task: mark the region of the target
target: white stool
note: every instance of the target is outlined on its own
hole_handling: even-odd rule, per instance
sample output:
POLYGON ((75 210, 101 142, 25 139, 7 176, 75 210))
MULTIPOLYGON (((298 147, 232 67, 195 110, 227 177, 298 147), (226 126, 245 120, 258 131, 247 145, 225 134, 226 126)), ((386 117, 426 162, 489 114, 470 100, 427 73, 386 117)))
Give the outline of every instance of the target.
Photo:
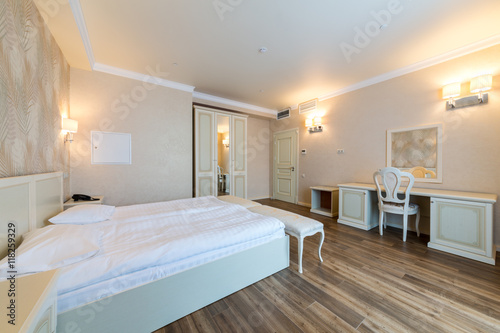
POLYGON ((251 207, 247 208, 253 212, 263 215, 277 218, 279 220, 285 225, 285 232, 297 238, 298 242, 298 259, 299 273, 303 273, 302 267, 303 245, 303 241, 305 237, 313 235, 317 233, 321 233, 321 237, 318 249, 318 255, 321 262, 323 262, 321 255, 321 248, 324 241, 324 235, 323 224, 315 220, 303 216, 279 209, 263 205, 259 206, 251 207))

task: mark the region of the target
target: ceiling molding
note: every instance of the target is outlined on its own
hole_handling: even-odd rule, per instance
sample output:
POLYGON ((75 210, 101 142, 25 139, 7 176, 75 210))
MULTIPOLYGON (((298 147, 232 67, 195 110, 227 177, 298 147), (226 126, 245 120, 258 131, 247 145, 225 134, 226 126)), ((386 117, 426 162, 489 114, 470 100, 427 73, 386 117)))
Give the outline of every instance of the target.
POLYGON ((255 111, 270 114, 276 116, 278 111, 275 110, 257 106, 250 104, 240 102, 207 94, 198 92, 193 92, 193 98, 196 98, 208 101, 224 104, 235 107, 238 107, 255 111))
POLYGON ((91 68, 93 68, 95 64, 95 59, 89 36, 81 6, 79 0, 68 0, 81 37, 91 68))
POLYGON ((188 85, 172 81, 167 80, 159 77, 144 74, 123 69, 99 63, 95 63, 93 69, 96 71, 110 74, 153 84, 166 87, 188 92, 193 93, 195 87, 188 85))
POLYGON ((319 101, 323 101, 337 96, 363 88, 401 76, 423 69, 463 56, 475 52, 500 44, 500 34, 497 34, 485 39, 454 50, 429 59, 424 60, 396 70, 385 73, 337 90, 318 97, 319 101))

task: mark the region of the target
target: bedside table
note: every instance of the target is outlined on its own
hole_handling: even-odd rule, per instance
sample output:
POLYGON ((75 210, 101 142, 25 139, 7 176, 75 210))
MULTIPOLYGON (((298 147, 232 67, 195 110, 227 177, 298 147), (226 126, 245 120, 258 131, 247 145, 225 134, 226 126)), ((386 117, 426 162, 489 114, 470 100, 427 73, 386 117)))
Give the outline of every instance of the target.
POLYGON ((338 216, 339 192, 339 188, 332 186, 310 186, 311 192, 311 212, 331 217, 338 216))
POLYGON ((75 201, 72 199, 67 200, 63 205, 64 209, 66 209, 75 206, 85 204, 94 204, 101 205, 103 202, 104 196, 100 195, 102 196, 92 196, 93 198, 97 198, 100 200, 88 201, 82 201, 84 200, 75 201))
POLYGON ((14 304, 15 309, 13 314, 14 318, 3 315, 0 324, 0 332, 33 332, 37 333, 42 332, 55 332, 57 321, 57 296, 56 283, 58 275, 58 270, 53 270, 22 277, 16 277, 14 289, 8 280, 0 282, 1 306, 9 314, 13 312, 6 307, 14 304), (15 326, 7 322, 15 318, 15 326), (11 297, 8 296, 11 291, 16 294, 11 297), (15 303, 11 303, 13 299, 15 303))

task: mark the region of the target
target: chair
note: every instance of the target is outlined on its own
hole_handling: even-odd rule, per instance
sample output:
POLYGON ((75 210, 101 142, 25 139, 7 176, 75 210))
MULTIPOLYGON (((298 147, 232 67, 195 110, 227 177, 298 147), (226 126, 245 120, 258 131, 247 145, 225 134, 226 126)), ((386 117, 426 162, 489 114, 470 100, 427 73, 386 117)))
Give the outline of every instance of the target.
POLYGON ((430 178, 436 178, 436 176, 435 172, 432 171, 420 166, 419 166, 409 169, 408 172, 410 173, 416 178, 427 178, 427 175, 430 175, 429 179, 430 178))
POLYGON ((383 235, 383 229, 386 228, 387 220, 386 213, 403 215, 403 241, 406 241, 408 220, 408 215, 416 215, 416 220, 415 224, 418 237, 420 234, 419 227, 420 211, 419 206, 415 204, 409 203, 410 192, 415 180, 414 176, 408 172, 403 172, 396 168, 388 167, 375 172, 373 177, 377 190, 379 205, 379 225, 380 235, 383 235), (403 192, 397 195, 402 183, 402 178, 407 178, 408 183, 404 192, 404 200, 400 198, 403 194, 403 192), (382 189, 381 182, 383 186, 382 189))

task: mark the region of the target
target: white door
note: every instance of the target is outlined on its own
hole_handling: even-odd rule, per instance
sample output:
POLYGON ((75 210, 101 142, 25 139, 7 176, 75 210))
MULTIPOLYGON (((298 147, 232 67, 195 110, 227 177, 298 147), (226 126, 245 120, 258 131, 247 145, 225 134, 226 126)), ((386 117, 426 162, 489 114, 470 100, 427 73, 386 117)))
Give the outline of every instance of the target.
POLYGON ((247 131, 247 117, 231 116, 231 120, 232 124, 231 129, 231 139, 230 143, 231 151, 232 164, 230 188, 230 193, 235 196, 243 198, 247 198, 247 131))
POLYGON ((274 157, 273 180, 273 197, 276 199, 292 203, 297 203, 297 164, 298 130, 291 130, 274 134, 274 157))
POLYGON ((216 187, 217 163, 216 156, 217 153, 215 144, 216 140, 215 114, 212 112, 196 109, 195 116, 195 172, 195 196, 198 197, 212 195, 216 195, 216 187))

